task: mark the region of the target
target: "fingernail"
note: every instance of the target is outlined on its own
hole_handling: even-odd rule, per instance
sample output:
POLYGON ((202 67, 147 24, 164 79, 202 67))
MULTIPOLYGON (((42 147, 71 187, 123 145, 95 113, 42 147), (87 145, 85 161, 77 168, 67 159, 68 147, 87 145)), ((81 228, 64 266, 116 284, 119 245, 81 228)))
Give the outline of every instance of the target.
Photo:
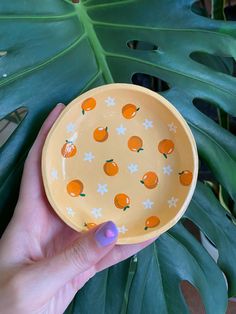
POLYGON ((112 221, 108 221, 100 226, 97 230, 95 234, 95 238, 98 245, 103 247, 108 245, 115 241, 117 238, 118 234, 118 230, 116 226, 112 221))
POLYGON ((58 107, 64 107, 66 106, 62 103, 59 103, 55 106, 58 107))

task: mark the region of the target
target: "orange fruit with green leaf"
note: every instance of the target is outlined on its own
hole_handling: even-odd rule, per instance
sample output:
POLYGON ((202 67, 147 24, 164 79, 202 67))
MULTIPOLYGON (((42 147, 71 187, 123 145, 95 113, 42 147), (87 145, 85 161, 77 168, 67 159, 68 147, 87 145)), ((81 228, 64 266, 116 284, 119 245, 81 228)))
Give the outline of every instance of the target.
POLYGON ((95 141, 99 142, 103 142, 107 140, 108 136, 108 127, 99 127, 95 129, 93 135, 95 141))
POLYGON ((82 193, 83 191, 83 183, 79 180, 74 180, 70 181, 67 185, 67 191, 70 196, 75 197, 80 196, 84 197, 86 195, 82 193))
POLYGON ((111 159, 106 161, 103 167, 105 173, 109 176, 114 176, 118 173, 119 169, 119 168, 116 162, 115 163, 113 159, 111 159))
POLYGON ((137 108, 134 104, 125 104, 127 105, 123 106, 122 110, 122 114, 124 117, 124 118, 128 119, 132 119, 136 114, 136 112, 141 108, 137 108))
POLYGON ((92 222, 87 222, 89 223, 84 223, 84 226, 88 228, 89 230, 92 229, 97 226, 97 224, 92 222))
POLYGON ((164 157, 167 158, 167 155, 171 154, 173 152, 174 148, 174 144, 172 140, 168 139, 163 139, 165 140, 160 141, 158 145, 158 149, 161 154, 163 154, 164 157))
POLYGON ((179 180, 181 184, 185 186, 189 186, 192 182, 193 176, 192 172, 188 170, 185 170, 179 173, 179 180))
POLYGON ((68 158, 72 157, 77 153, 77 149, 75 145, 74 145, 72 141, 70 141, 66 140, 66 142, 63 146, 61 150, 61 153, 64 158, 68 158))
POLYGON ((82 102, 81 106, 82 110, 82 114, 85 114, 85 111, 90 111, 94 109, 96 105, 96 100, 93 98, 91 97, 86 99, 82 102))
POLYGON ((130 200, 129 196, 125 195, 127 194, 121 193, 119 194, 117 194, 114 199, 114 203, 117 208, 122 209, 125 211, 126 209, 130 207, 130 200))
POLYGON ((143 147, 143 142, 141 138, 137 136, 133 136, 129 138, 128 143, 128 147, 131 151, 135 152, 139 152, 143 150, 142 145, 143 147))
POLYGON ((157 186, 158 182, 158 177, 156 173, 152 171, 147 171, 149 172, 145 173, 141 181, 140 181, 146 188, 151 189, 155 188, 157 186))
POLYGON ((160 223, 160 219, 156 216, 151 216, 147 218, 145 222, 145 226, 144 230, 147 230, 149 228, 153 228, 157 227, 160 223))

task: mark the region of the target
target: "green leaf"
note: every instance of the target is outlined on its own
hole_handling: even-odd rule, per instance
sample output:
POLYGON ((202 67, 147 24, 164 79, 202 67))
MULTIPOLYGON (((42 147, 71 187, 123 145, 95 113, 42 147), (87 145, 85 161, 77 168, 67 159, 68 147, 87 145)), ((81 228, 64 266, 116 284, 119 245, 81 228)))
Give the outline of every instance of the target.
POLYGON ((185 216, 193 221, 206 235, 215 245, 219 252, 219 258, 217 262, 220 267, 226 276, 229 287, 229 296, 233 296, 236 295, 236 270, 232 261, 236 259, 236 226, 226 217, 229 215, 216 199, 210 188, 203 184, 199 183, 198 188, 195 193, 193 199, 185 216))
POLYGON ((105 313, 110 314, 117 313, 121 313, 122 309, 126 307, 125 300, 126 286, 130 279, 129 277, 132 272, 133 264, 132 258, 116 265, 108 269, 101 272, 91 279, 85 286, 85 287, 78 292, 76 297, 68 308, 66 313, 79 313, 83 314, 90 313, 105 313))
MULTIPOLYGON (((1 231, 6 226, 16 202, 23 162, 45 117, 57 102, 67 103, 84 91, 105 83, 118 82, 132 82, 132 76, 136 73, 142 73, 157 77, 168 83, 169 89, 162 93, 183 115, 191 127, 197 143, 200 156, 205 160, 215 176, 232 198, 236 201, 236 138, 195 108, 192 100, 199 98, 209 101, 225 112, 235 116, 236 112, 235 100, 236 96, 235 84, 236 80, 229 72, 230 66, 225 64, 225 70, 207 61, 215 57, 221 59, 227 57, 236 58, 236 31, 235 22, 215 21, 198 15, 191 9, 194 1, 188 0, 177 1, 165 0, 85 0, 73 5, 70 1, 56 0, 22 2, 14 0, 10 1, 0 0, 0 34, 1 38, 0 51, 5 53, 0 54, 0 119, 21 106, 27 107, 28 115, 0 150, 0 194, 1 204, 0 217, 1 231), (134 40, 145 42, 150 50, 141 50, 129 48, 127 43, 134 40), (192 58, 198 52, 208 58, 192 58), (152 50, 152 46, 157 46, 157 50, 152 50)), ((227 301, 225 284, 220 269, 226 274, 229 285, 229 296, 235 294, 236 274, 230 262, 235 260, 235 227, 223 213, 222 208, 207 189, 199 185, 186 217, 194 221, 199 227, 215 244, 219 250, 220 256, 217 266, 202 248, 183 227, 180 223, 159 239, 156 243, 139 254, 137 264, 127 261, 97 275, 78 294, 70 309, 74 313, 93 313, 99 309, 100 313, 170 313, 187 313, 187 308, 179 287, 181 280, 188 280, 197 287, 202 297, 207 313, 224 313, 227 301)))

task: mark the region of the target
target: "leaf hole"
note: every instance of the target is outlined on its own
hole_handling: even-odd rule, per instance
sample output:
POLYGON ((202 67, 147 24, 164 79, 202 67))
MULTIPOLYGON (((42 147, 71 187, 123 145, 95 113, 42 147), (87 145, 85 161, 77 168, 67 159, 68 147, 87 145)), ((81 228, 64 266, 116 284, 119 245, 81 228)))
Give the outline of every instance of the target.
POLYGON ((22 106, 17 109, 4 117, 0 120, 0 147, 2 147, 7 141, 10 137, 16 130, 19 126, 26 116, 28 112, 27 108, 22 106))
POLYGON ((186 217, 181 220, 183 225, 187 231, 191 233, 203 246, 212 257, 218 258, 218 251, 214 243, 201 231, 197 225, 188 218, 187 219, 186 217))
POLYGON ((127 44, 128 48, 136 50, 153 51, 155 51, 159 48, 154 44, 149 42, 136 40, 131 40, 127 42, 127 44))
POLYGON ((231 221, 232 223, 232 218, 230 214, 228 213, 226 213, 226 215, 227 219, 231 221))
POLYGON ((214 260, 216 263, 219 257, 219 253, 218 249, 217 249, 215 244, 211 241, 207 235, 202 232, 200 233, 201 239, 201 241, 202 245, 208 253, 214 260))
MULTIPOLYGON (((196 14, 204 17, 211 18, 212 18, 212 13, 211 15, 212 9, 212 1, 210 0, 198 0, 193 3, 191 7, 191 11, 196 14)), ((222 19, 231 20, 236 20, 236 6, 235 1, 231 1, 229 0, 224 2, 224 8, 221 13, 219 10, 217 19, 219 19, 224 20, 222 19)))
POLYGON ((236 135, 236 117, 234 117, 231 115, 229 115, 229 131, 235 135, 236 135))
POLYGON ((202 232, 201 235, 201 241, 203 242, 202 238, 203 239, 204 236, 206 239, 209 243, 209 244, 215 248, 216 248, 215 244, 209 239, 207 235, 202 232))
POLYGON ((154 91, 158 92, 162 92, 168 90, 169 90, 169 86, 167 82, 159 78, 148 74, 140 73, 136 73, 132 76, 131 80, 133 84, 142 86, 154 91))
POLYGON ((205 308, 203 303, 199 292, 197 288, 192 285, 189 281, 185 280, 182 280, 180 284, 181 291, 188 306, 191 313, 205 313, 205 308))
POLYGON ((186 218, 182 218, 181 222, 185 229, 189 232, 200 242, 200 231, 198 227, 198 226, 195 225, 190 219, 186 218))
POLYGON ((233 116, 229 114, 220 108, 219 105, 208 100, 201 98, 194 98, 193 100, 193 104, 198 111, 199 111, 217 123, 222 127, 226 129, 232 133, 236 135, 236 117, 233 116))
MULTIPOLYGON (((214 174, 208 166, 206 162, 201 158, 199 160, 199 174, 198 179, 209 187, 219 201, 222 206, 227 210, 228 210, 233 213, 234 213, 235 203, 225 188, 220 185, 218 181, 215 177, 214 174)), ((236 223, 236 220, 233 216, 231 217, 233 222, 236 223)))
POLYGON ((213 120, 217 123, 219 123, 219 118, 217 113, 217 109, 216 105, 209 101, 201 98, 194 98, 193 100, 193 104, 197 110, 201 112, 205 115, 212 119, 213 120))
POLYGON ((7 55, 7 51, 0 51, 0 58, 6 56, 7 55))
POLYGON ((206 5, 203 1, 199 0, 200 1, 196 1, 192 4, 191 9, 192 12, 198 15, 206 17, 209 17, 209 13, 210 7, 206 5))
POLYGON ((226 6, 224 10, 226 17, 227 20, 236 21, 236 4, 234 0, 234 4, 231 4, 232 1, 228 1, 228 4, 226 6))
POLYGON ((198 179, 202 182, 208 182, 215 195, 217 196, 219 191, 218 186, 217 180, 216 179, 213 173, 210 168, 209 168, 207 163, 201 158, 199 160, 199 175, 198 179))
POLYGON ((214 71, 219 72, 230 75, 231 76, 236 76, 236 63, 234 58, 232 57, 221 56, 215 55, 208 53, 199 51, 195 51, 190 54, 189 57, 196 62, 206 66, 209 68, 213 69, 214 71))
POLYGON ((226 216, 229 221, 235 225, 236 225, 236 218, 232 215, 234 214, 231 214, 227 212, 226 211, 226 216))

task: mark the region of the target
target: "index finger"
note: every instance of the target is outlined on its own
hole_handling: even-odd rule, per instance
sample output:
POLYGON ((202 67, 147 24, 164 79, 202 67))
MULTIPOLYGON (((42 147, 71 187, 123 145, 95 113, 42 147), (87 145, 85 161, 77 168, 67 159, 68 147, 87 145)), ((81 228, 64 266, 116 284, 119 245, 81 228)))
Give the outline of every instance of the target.
POLYGON ((41 159, 42 149, 48 133, 51 128, 58 117, 65 107, 65 104, 58 104, 51 112, 47 118, 42 126, 36 139, 31 149, 25 162, 20 192, 20 198, 29 196, 37 198, 43 194, 43 190, 41 174, 41 159))
POLYGON ((113 249, 99 261, 96 265, 96 270, 97 272, 101 271, 130 257, 134 255, 152 243, 158 238, 156 236, 155 238, 148 240, 144 242, 135 244, 119 245, 115 245, 113 249))

